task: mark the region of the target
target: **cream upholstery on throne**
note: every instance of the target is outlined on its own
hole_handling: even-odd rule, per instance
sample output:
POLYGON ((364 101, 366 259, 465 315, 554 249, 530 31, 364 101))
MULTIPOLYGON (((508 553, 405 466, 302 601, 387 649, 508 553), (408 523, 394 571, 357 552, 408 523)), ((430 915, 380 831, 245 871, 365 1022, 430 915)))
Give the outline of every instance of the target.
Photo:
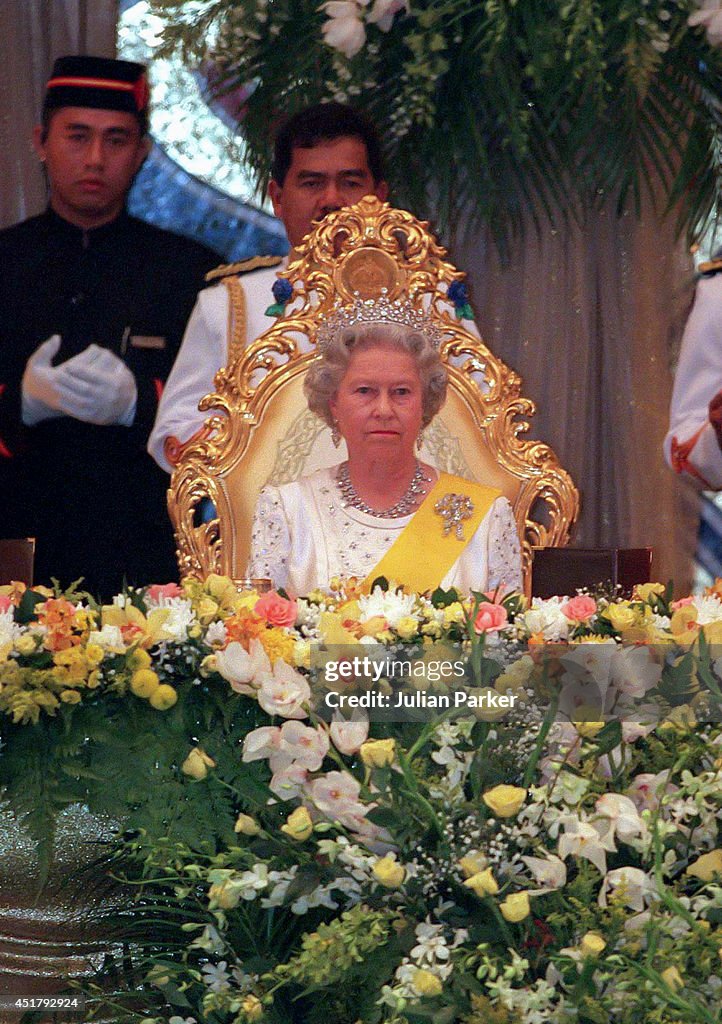
POLYGON ((238 309, 231 363, 216 376, 216 392, 202 400, 201 409, 213 412, 201 436, 184 445, 170 483, 169 508, 176 532, 181 576, 201 577, 212 571, 244 578, 249 554, 251 523, 259 491, 267 483, 280 484, 342 460, 346 450, 332 448, 329 429, 308 411, 302 388, 304 374, 313 359, 316 330, 329 313, 358 299, 405 296, 432 316, 443 333, 441 354, 449 370, 449 392, 446 407, 426 431, 422 457, 437 468, 499 487, 511 501, 522 540, 525 574, 528 581, 532 547, 565 544, 578 511, 578 492, 549 446, 523 438, 535 406, 521 395, 521 380, 457 319, 446 293, 451 283, 464 277, 449 262, 424 223, 369 196, 357 205, 330 215, 307 237, 283 275, 295 289, 286 309, 261 337, 245 348, 238 309), (198 510, 206 497, 213 501, 218 517, 208 523, 197 522, 198 510))

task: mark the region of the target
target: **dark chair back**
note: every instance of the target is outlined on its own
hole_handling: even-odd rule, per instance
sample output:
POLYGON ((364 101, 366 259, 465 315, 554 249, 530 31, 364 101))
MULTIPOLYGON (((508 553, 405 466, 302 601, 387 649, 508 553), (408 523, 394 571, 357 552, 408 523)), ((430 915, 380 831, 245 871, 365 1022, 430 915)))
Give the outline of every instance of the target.
POLYGON ((0 585, 6 584, 17 581, 32 587, 36 538, 21 538, 19 539, 0 539, 0 585))
POLYGON ((601 583, 619 584, 625 594, 629 595, 636 584, 650 582, 651 576, 652 548, 617 549, 600 549, 560 547, 534 548, 532 571, 532 596, 546 598, 557 595, 573 595, 577 589, 591 588, 601 583))

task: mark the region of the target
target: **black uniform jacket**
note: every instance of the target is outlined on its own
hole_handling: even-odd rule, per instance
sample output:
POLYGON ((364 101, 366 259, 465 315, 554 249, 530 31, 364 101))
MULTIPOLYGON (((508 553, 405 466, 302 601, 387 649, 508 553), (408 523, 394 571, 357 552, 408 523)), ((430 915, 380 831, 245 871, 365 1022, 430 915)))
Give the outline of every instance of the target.
POLYGON ((206 271, 218 263, 218 257, 203 246, 123 214, 111 223, 86 232, 50 211, 0 232, 0 536, 35 536, 37 540, 36 582, 47 583, 55 576, 64 587, 83 575, 86 588, 107 598, 118 592, 123 582, 140 584, 177 578, 172 531, 166 509, 167 477, 144 450, 162 389, 180 344, 185 324, 206 271), (136 417, 130 427, 92 425, 64 415, 26 428, 21 421, 21 380, 28 359, 42 342, 54 334, 61 334, 62 344, 54 365, 96 343, 120 356, 135 376, 138 394, 136 417))

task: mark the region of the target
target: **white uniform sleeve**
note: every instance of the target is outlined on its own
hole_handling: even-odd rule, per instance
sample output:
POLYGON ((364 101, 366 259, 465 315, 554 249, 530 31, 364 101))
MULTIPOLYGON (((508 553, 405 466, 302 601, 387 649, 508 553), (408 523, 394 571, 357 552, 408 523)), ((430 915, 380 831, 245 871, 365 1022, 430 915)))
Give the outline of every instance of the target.
POLYGON ((722 388, 722 273, 710 278, 702 278, 698 284, 694 303, 684 333, 671 403, 669 430, 665 440, 665 457, 670 465, 685 473, 686 478, 713 489, 722 489, 722 456, 714 430, 708 419, 708 403, 722 388), (691 450, 679 466, 675 466, 673 447, 692 443, 691 450))
POLYGON ((148 443, 148 451, 158 464, 169 473, 173 468, 166 459, 164 448, 166 438, 174 437, 184 443, 202 427, 209 414, 198 411, 198 404, 203 397, 213 391, 215 374, 227 362, 227 343, 229 304, 227 289, 222 283, 200 292, 188 322, 181 347, 162 394, 153 428, 148 443))

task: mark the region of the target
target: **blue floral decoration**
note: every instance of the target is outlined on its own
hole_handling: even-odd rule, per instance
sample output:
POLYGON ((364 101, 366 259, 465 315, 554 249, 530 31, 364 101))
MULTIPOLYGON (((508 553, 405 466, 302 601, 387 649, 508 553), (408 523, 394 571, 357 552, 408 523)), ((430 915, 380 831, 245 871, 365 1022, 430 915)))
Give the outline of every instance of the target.
POLYGON ((456 318, 474 320, 473 311, 469 303, 467 287, 464 281, 458 280, 454 280, 449 286, 447 290, 447 297, 454 304, 456 318))
POLYGON ((265 310, 265 315, 279 317, 285 311, 285 307, 293 296, 293 287, 287 279, 283 278, 277 278, 272 287, 272 292, 276 302, 265 310))

